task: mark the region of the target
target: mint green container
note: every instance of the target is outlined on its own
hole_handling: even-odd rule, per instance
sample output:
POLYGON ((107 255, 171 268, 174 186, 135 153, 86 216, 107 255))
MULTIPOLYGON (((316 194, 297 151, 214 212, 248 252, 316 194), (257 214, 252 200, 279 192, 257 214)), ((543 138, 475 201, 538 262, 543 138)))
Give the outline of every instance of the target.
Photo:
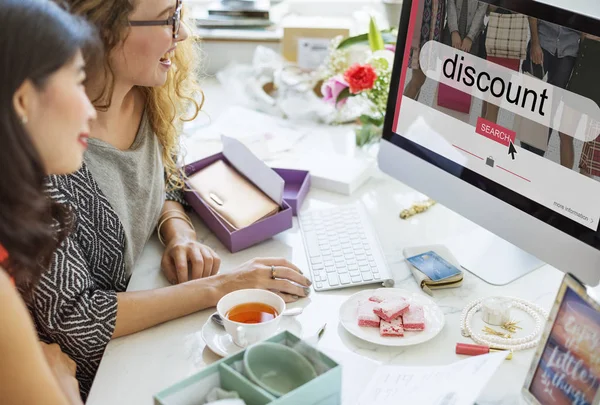
POLYGON ((243 375, 243 358, 245 350, 216 362, 197 373, 154 395, 154 405, 198 405, 212 388, 219 386, 227 391, 236 391, 247 405, 341 405, 341 366, 320 351, 302 343, 300 338, 286 331, 266 340, 270 342, 284 344, 291 347, 296 347, 298 351, 304 354, 317 370, 318 376, 304 385, 278 398, 253 383, 243 375))

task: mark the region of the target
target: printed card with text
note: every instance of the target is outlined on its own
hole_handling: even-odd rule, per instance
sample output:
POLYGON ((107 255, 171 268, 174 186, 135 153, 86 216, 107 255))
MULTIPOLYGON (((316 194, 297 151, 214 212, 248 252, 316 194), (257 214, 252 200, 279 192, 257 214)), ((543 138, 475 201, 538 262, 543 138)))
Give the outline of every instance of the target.
POLYGON ((594 304, 570 287, 566 287, 558 308, 555 319, 547 338, 529 388, 530 393, 540 404, 549 405, 592 405, 598 403, 600 383, 600 313, 594 304))

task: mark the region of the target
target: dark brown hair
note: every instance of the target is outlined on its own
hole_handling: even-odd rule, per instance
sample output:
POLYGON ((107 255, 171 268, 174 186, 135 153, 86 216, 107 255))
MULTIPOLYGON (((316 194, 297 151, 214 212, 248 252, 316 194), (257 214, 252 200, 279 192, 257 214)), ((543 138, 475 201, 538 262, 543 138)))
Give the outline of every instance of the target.
POLYGON ((49 265, 54 251, 66 236, 69 228, 70 214, 66 207, 52 200, 45 192, 46 172, 40 157, 14 108, 13 99, 15 92, 25 81, 30 80, 38 90, 43 90, 49 77, 72 60, 78 50, 83 50, 85 54, 99 49, 94 29, 82 19, 71 15, 53 2, 42 0, 0 0, 0 25, 2 32, 0 36, 0 131, 0 243, 7 251, 10 257, 1 264, 15 280, 18 286, 26 290, 34 284, 49 265))

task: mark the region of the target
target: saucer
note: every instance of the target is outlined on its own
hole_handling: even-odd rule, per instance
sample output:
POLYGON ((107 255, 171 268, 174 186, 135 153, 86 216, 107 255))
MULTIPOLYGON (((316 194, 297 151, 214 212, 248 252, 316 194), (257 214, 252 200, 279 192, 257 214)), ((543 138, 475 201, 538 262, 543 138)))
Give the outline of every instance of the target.
MULTIPOLYGON (((209 317, 202 329, 202 337, 208 347, 216 354, 222 357, 228 357, 245 349, 235 345, 230 335, 226 332, 224 328, 218 325, 209 317)), ((281 319, 279 327, 275 334, 279 333, 285 330, 289 331, 297 336, 302 336, 302 326, 293 316, 285 316, 281 319)))

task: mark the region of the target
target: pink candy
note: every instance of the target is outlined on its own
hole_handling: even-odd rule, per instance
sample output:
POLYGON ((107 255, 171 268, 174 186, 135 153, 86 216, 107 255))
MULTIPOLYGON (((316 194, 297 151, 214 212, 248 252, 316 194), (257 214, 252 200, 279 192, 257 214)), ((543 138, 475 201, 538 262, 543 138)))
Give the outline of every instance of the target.
POLYGON ((404 336, 404 332, 402 318, 397 319, 390 321, 392 322, 387 322, 382 320, 380 326, 380 335, 383 337, 389 336, 392 337, 400 337, 404 336))
POLYGON ((421 331, 425 329, 425 320, 423 307, 416 305, 412 305, 407 313, 403 315, 403 321, 404 329, 408 331, 421 331))
POLYGON ((380 318, 373 312, 374 306, 375 308, 376 303, 369 301, 359 303, 358 310, 358 326, 376 327, 380 327, 380 318))
POLYGON ((410 307, 410 303, 406 300, 402 298, 392 300, 386 300, 378 304, 374 309, 374 313, 384 320, 390 322, 395 319, 401 316, 408 311, 410 307))

